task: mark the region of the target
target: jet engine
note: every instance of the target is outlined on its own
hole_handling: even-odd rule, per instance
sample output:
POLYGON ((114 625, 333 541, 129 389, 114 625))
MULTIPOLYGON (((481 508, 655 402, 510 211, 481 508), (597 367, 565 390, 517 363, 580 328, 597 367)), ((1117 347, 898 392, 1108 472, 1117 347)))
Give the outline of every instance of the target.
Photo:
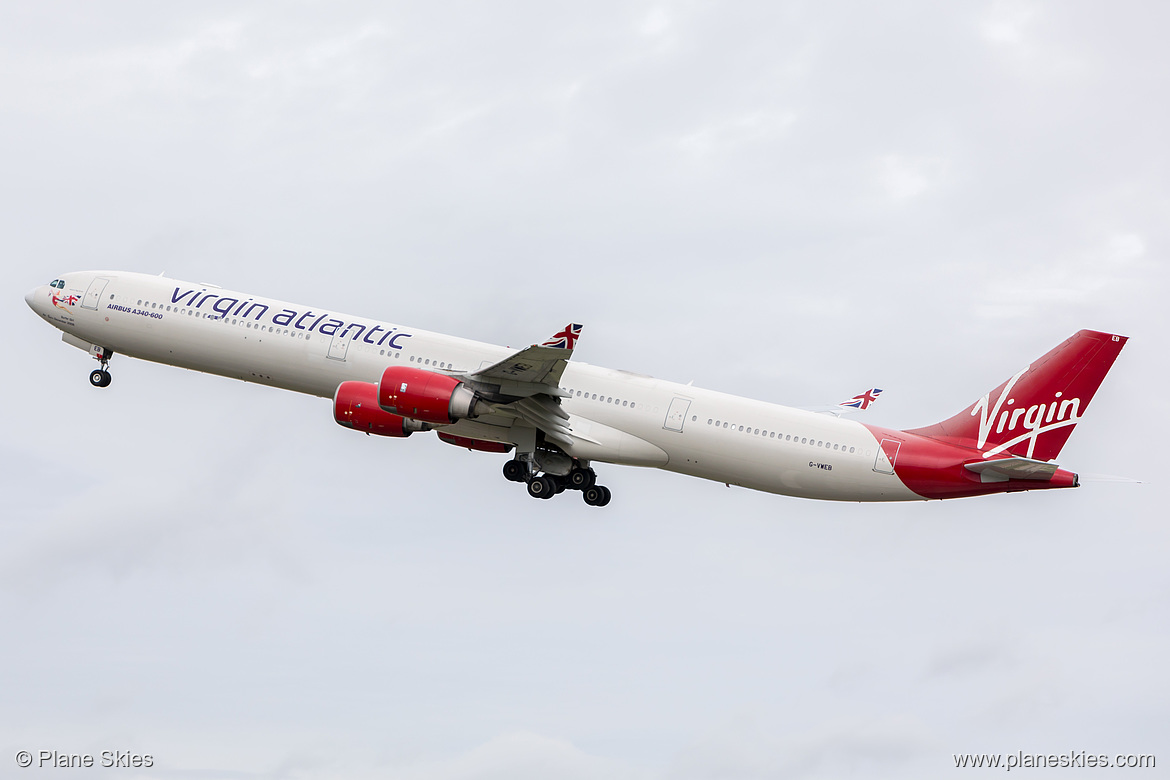
POLYGON ((496 453, 507 453, 514 447, 509 443, 476 439, 448 434, 440 431, 436 434, 441 441, 461 448, 496 453))
POLYGON ((453 377, 421 369, 401 366, 393 366, 385 369, 378 386, 377 403, 384 411, 420 421, 438 424, 448 424, 460 419, 478 416, 484 409, 479 408, 483 403, 471 388, 453 377))
POLYGON ((334 416, 337 423, 345 427, 375 435, 402 438, 409 436, 413 431, 428 430, 430 426, 385 411, 378 406, 378 386, 371 383, 356 381, 346 381, 339 385, 334 396, 334 416))

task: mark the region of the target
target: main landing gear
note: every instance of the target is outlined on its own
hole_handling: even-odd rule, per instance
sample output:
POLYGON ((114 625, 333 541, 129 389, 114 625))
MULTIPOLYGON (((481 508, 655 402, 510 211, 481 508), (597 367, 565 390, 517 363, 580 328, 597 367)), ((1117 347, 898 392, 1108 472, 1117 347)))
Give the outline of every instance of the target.
POLYGON ((596 484, 596 473, 590 468, 573 467, 566 475, 557 475, 548 473, 538 474, 534 472, 528 461, 510 460, 503 466, 503 474, 506 479, 515 482, 526 482, 529 495, 535 498, 548 499, 568 489, 581 490, 585 503, 592 506, 606 506, 610 501, 612 493, 608 488, 596 484))
POLYGON ((113 351, 99 347, 95 347, 91 349, 95 359, 99 360, 101 367, 92 371, 89 376, 89 380, 92 386, 102 388, 108 387, 111 383, 112 377, 108 369, 109 360, 113 355, 113 351))

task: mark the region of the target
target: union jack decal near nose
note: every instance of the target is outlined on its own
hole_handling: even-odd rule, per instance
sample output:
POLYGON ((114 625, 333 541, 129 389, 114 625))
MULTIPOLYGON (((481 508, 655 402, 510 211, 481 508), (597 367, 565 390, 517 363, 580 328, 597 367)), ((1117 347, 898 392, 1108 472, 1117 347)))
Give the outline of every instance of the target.
POLYGON ((540 346, 572 350, 578 338, 580 337, 583 326, 580 324, 573 324, 571 323, 540 346))

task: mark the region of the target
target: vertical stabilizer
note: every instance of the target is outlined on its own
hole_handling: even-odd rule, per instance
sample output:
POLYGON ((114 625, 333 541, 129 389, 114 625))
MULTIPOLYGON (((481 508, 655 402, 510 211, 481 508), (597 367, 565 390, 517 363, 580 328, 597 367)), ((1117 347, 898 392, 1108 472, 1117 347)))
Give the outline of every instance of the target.
POLYGON ((986 457, 1003 453, 1047 461, 1056 457, 1085 412, 1097 389, 1127 341, 1128 337, 1088 330, 1081 330, 955 416, 937 424, 907 432, 980 450, 986 457))

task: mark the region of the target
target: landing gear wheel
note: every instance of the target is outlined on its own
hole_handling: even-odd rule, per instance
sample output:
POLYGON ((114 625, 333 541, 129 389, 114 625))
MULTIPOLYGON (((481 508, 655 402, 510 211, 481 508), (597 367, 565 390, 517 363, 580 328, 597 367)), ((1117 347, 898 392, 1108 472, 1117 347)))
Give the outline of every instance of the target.
POLYGON ((551 478, 547 476, 537 476, 528 482, 528 489, 529 495, 535 498, 548 499, 557 493, 555 484, 551 478))
POLYGON ((612 495, 610 490, 604 486, 596 485, 592 485, 584 489, 583 494, 583 499, 588 505, 601 507, 605 506, 610 502, 612 495))
POLYGON ((584 490, 594 484, 596 480, 596 474, 590 469, 573 469, 569 474, 567 479, 569 487, 579 490, 584 490))
POLYGON ((101 388, 107 387, 111 384, 112 378, 109 372, 104 369, 98 369, 91 372, 89 379, 91 385, 101 388))
POLYGON ((523 462, 516 460, 510 460, 505 463, 503 469, 503 475, 507 480, 515 482, 521 482, 525 481, 527 474, 527 470, 526 466, 523 462))

